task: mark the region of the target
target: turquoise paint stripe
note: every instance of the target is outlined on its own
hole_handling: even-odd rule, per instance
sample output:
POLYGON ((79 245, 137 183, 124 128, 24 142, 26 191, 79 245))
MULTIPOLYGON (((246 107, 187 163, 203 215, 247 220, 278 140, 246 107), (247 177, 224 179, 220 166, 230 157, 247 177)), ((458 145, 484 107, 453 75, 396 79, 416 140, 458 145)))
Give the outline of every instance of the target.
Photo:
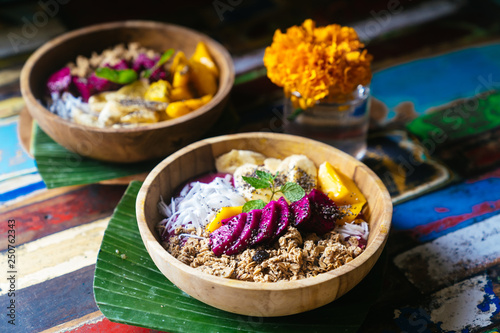
POLYGON ((479 93, 492 90, 500 90, 500 43, 489 45, 469 48, 433 57, 418 60, 391 67, 374 73, 371 85, 372 95, 386 104, 389 110, 388 119, 394 117, 394 108, 402 102, 408 101, 413 102, 416 111, 420 114, 431 108, 446 104, 457 99, 471 97, 479 93))
POLYGON ((17 130, 18 125, 17 118, 14 118, 13 120, 0 123, 0 178, 5 179, 9 178, 9 175, 18 175, 23 173, 24 171, 29 172, 36 167, 34 159, 29 156, 23 149, 20 144, 18 137, 17 130))

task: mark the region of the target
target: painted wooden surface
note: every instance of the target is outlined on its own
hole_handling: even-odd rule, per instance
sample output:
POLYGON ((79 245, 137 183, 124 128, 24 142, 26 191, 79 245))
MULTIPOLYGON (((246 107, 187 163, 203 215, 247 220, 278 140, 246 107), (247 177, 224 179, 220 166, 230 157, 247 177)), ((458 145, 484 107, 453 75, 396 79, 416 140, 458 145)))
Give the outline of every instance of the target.
MULTIPOLYGON (((500 328, 500 274, 498 229, 500 224, 500 131, 496 123, 500 106, 496 100, 478 94, 500 90, 500 32, 497 24, 500 5, 497 1, 465 2, 448 6, 458 14, 406 29, 395 28, 391 34, 374 36, 368 45, 376 57, 376 71, 372 84, 373 97, 372 128, 366 162, 388 186, 395 204, 392 228, 386 249, 386 260, 381 263, 382 291, 360 325, 359 332, 498 332, 500 328), (470 99, 469 107, 480 99, 479 118, 458 118, 448 110, 464 104, 464 99, 470 99), (450 141, 439 136, 427 141, 430 127, 424 125, 447 130, 450 141), (470 18, 464 26, 463 17, 470 18)), ((108 220, 125 190, 125 186, 95 184, 47 189, 37 170, 35 161, 22 149, 17 136, 18 113, 24 105, 19 92, 18 76, 26 55, 18 55, 0 62, 0 235, 0 305, 10 302, 6 271, 8 219, 16 220, 16 251, 18 266, 16 285, 16 326, 9 324, 3 312, 0 318, 0 332, 155 332, 151 329, 111 322, 102 315, 94 300, 93 283, 96 259, 108 220)), ((213 134, 253 130, 279 131, 280 91, 266 80, 257 51, 257 57, 234 56, 237 77, 230 104, 213 134)), ((209 25, 219 39, 225 39, 231 51, 237 53, 261 47, 269 40, 255 36, 269 17, 261 13, 262 3, 248 1, 223 13, 224 22, 215 17, 209 25)), ((340 1, 334 6, 315 11, 321 17, 330 14, 355 21, 362 29, 384 17, 395 18, 387 23, 390 27, 397 25, 399 15, 414 14, 426 8, 403 2, 401 12, 383 16, 388 10, 386 1, 369 1, 364 21, 360 15, 337 15, 346 2, 340 1)), ((261 317, 244 317, 238 327, 250 331, 263 330, 261 317)), ((216 13, 211 6, 204 14, 189 18, 206 24, 205 18, 216 13)), ((75 25, 85 17, 97 18, 98 15, 75 15, 75 25)), ((291 17, 284 15, 278 21, 288 26, 291 17)), ((267 7, 267 13, 278 11, 282 5, 267 7)), ((64 11, 75 7, 71 1, 64 11)), ((334 331, 333 324, 323 331, 334 331)))

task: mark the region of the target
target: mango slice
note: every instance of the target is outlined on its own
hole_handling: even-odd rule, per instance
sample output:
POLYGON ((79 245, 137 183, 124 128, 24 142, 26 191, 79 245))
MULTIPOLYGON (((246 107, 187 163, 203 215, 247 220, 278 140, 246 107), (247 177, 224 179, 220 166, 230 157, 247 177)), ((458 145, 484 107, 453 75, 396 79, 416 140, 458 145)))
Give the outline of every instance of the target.
POLYGON ((218 87, 217 80, 215 76, 208 67, 198 62, 191 59, 189 62, 189 72, 190 82, 192 82, 200 96, 207 95, 215 95, 218 87))
POLYGON ((212 99, 212 95, 206 95, 196 99, 190 99, 182 101, 172 102, 167 106, 166 111, 167 115, 172 118, 176 118, 182 116, 191 112, 199 108, 207 103, 212 99))
POLYGON ((340 210, 346 215, 337 221, 337 223, 342 224, 353 221, 358 216, 366 202, 366 199, 354 182, 354 181, 335 168, 328 162, 323 162, 318 169, 318 183, 319 189, 325 193, 338 205, 340 210))
POLYGON ((180 51, 178 51, 174 57, 170 68, 171 75, 173 76, 175 72, 178 68, 180 66, 182 67, 187 65, 188 64, 188 60, 185 55, 184 52, 180 51))
POLYGON ((219 76, 219 70, 215 62, 211 56, 205 43, 204 43, 200 41, 197 45, 196 49, 194 53, 191 58, 193 60, 204 65, 205 66, 210 70, 215 77, 216 78, 220 77, 219 76))
POLYGON ((212 232, 217 229, 222 225, 221 221, 225 219, 230 218, 239 214, 242 213, 242 207, 244 206, 234 206, 230 207, 224 207, 219 210, 213 220, 205 227, 208 232, 212 232))

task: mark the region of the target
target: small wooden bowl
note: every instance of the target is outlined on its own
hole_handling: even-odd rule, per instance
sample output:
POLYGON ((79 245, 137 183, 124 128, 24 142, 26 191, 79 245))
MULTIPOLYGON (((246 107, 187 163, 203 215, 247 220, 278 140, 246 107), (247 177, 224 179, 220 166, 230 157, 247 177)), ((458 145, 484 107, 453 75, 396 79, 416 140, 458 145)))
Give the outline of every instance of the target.
POLYGON ((146 21, 125 21, 121 22, 95 25, 64 34, 50 41, 34 52, 25 64, 21 73, 21 91, 30 114, 50 137, 70 151, 99 160, 124 163, 140 161, 163 157, 176 150, 200 138, 215 122, 222 112, 234 82, 234 71, 232 59, 226 49, 208 36, 184 27, 168 24, 146 21), (81 125, 67 121, 50 112, 42 103, 46 94, 45 85, 48 77, 71 61, 75 60, 78 55, 90 56, 92 52, 99 52, 120 43, 138 42, 142 46, 153 49, 161 53, 170 48, 184 51, 187 57, 190 57, 199 41, 204 41, 220 70, 219 89, 211 101, 202 107, 184 116, 172 120, 130 128, 100 128, 81 125))
POLYGON ((206 139, 190 145, 169 156, 153 169, 146 179, 141 188, 136 201, 136 212, 139 230, 145 246, 158 268, 169 280, 186 293, 203 302, 223 310, 244 315, 267 317, 288 315, 307 311, 324 305, 340 297, 359 283, 368 273, 379 257, 387 240, 392 214, 392 203, 388 192, 381 180, 366 166, 354 158, 328 145, 312 140, 290 135, 267 133, 245 133, 206 139), (161 219, 157 207, 160 195, 168 199, 178 187, 193 177, 215 171, 215 158, 233 149, 246 149, 256 151, 270 157, 283 158, 292 154, 304 154, 314 161, 318 167, 323 161, 328 161, 354 180, 369 202, 363 210, 371 228, 367 246, 364 252, 352 261, 337 269, 317 275, 317 277, 294 281, 271 283, 246 282, 213 276, 190 267, 177 260, 162 247, 155 227, 161 219))

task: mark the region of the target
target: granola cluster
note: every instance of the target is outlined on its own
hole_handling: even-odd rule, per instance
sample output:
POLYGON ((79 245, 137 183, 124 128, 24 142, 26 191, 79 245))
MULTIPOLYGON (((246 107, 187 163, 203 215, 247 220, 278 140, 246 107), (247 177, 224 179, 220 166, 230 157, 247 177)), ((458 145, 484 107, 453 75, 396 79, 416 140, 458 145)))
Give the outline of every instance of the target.
POLYGON ((149 58, 159 57, 158 53, 150 49, 140 46, 140 44, 136 42, 132 42, 126 46, 123 44, 119 44, 111 48, 109 48, 100 53, 93 52, 90 58, 81 55, 77 56, 76 61, 67 64, 71 71, 71 74, 83 78, 90 76, 99 67, 103 67, 107 65, 114 66, 124 60, 130 62, 137 58, 140 54, 144 54, 149 58))
POLYGON ((287 232, 271 246, 250 248, 239 254, 230 256, 224 255, 217 257, 212 251, 209 246, 208 234, 200 235, 203 237, 191 237, 187 236, 195 230, 188 230, 178 229, 175 235, 163 244, 173 256, 182 262, 192 267, 216 276, 246 281, 261 282, 272 282, 296 280, 312 277, 339 267, 352 260, 363 251, 358 245, 358 238, 352 237, 345 242, 339 233, 332 231, 320 237, 314 233, 308 234, 303 238, 300 232, 295 227, 290 227, 287 232))

